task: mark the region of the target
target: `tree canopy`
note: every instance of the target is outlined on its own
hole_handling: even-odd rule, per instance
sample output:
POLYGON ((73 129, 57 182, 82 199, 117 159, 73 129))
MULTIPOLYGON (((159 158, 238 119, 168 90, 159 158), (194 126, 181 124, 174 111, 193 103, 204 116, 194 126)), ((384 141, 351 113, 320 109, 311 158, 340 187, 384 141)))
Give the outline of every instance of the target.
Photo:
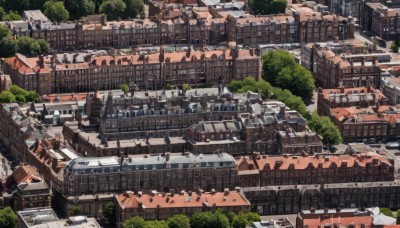
POLYGON ((324 143, 332 145, 341 143, 342 141, 341 133, 340 132, 336 125, 331 121, 329 117, 323 116, 319 116, 318 114, 314 113, 308 122, 308 127, 309 125, 310 129, 314 131, 323 137, 323 139, 324 143))
POLYGON ((69 1, 64 1, 65 8, 67 9, 72 20, 73 19, 80 19, 80 18, 88 15, 95 14, 95 8, 96 6, 94 1, 90 0, 67 0, 69 1))
POLYGON ((126 3, 126 8, 124 14, 123 13, 123 18, 136 18, 140 13, 144 12, 144 4, 143 0, 124 0, 125 5, 126 3))
POLYGON ((146 223, 144 219, 142 217, 136 216, 134 217, 133 217, 124 221, 123 226, 125 228, 144 228, 146 223))
POLYGON ((111 201, 104 203, 103 208, 103 212, 104 216, 108 219, 109 222, 113 224, 114 222, 115 224, 115 204, 111 201))
POLYGON ((12 85, 9 90, 4 91, 0 93, 0 102, 3 103, 10 103, 18 101, 19 102, 37 102, 40 100, 39 96, 36 91, 28 91, 21 88, 16 85, 12 85))
POLYGON ((17 43, 12 36, 12 34, 11 30, 7 27, 3 25, 0 25, 0 57, 9 57, 14 56, 17 48, 17 43))
POLYGON ((254 11, 255 14, 267 15, 271 14, 275 14, 284 13, 287 6, 287 0, 250 0, 249 3, 250 8, 254 11))
POLYGON ((5 209, 0 210, 0 227, 5 228, 15 228, 17 225, 17 216, 13 210, 9 207, 3 208, 5 209))
POLYGON ((394 217, 393 214, 393 212, 388 208, 380 208, 380 212, 385 215, 387 216, 394 217))
POLYGON ((18 52, 19 52, 25 55, 35 55, 42 54, 48 52, 49 46, 48 42, 46 40, 42 39, 40 39, 36 40, 30 37, 24 36, 20 37, 19 37, 17 41, 18 52))
POLYGON ((120 89, 124 92, 125 96, 129 91, 129 85, 125 84, 121 84, 120 88, 122 88, 120 89))
POLYGON ((167 222, 168 222, 168 224, 169 228, 190 228, 190 219, 185 215, 181 214, 177 214, 169 218, 167 222))
POLYGON ((195 213, 192 218, 191 221, 191 227, 194 228, 212 227, 225 228, 229 228, 230 226, 229 221, 226 215, 224 214, 219 210, 218 209, 215 213, 211 212, 207 212, 195 213))
POLYGON ((263 63, 263 79, 267 81, 273 85, 278 87, 282 89, 286 89, 290 91, 295 95, 299 96, 306 100, 310 100, 312 98, 314 89, 315 89, 314 79, 310 71, 295 62, 294 58, 287 52, 283 50, 276 51, 270 51, 262 57, 263 63))
POLYGON ((4 21, 11 21, 22 20, 22 17, 16 12, 10 10, 10 11, 7 12, 9 13, 4 13, 4 11, 1 17, 1 20, 4 21))
POLYGON ((124 1, 120 0, 105 0, 100 6, 100 10, 99 8, 100 13, 102 13, 106 14, 108 19, 111 20, 116 20, 120 18, 124 13, 127 6, 124 1))
POLYGON ((66 9, 63 2, 61 1, 51 0, 44 3, 44 13, 51 21, 56 22, 61 22, 65 21, 69 19, 69 13, 66 9))

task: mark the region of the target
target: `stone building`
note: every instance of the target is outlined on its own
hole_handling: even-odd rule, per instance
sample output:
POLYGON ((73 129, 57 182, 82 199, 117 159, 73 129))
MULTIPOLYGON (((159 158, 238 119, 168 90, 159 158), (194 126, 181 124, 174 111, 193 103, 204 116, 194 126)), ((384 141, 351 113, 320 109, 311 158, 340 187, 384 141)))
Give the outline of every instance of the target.
POLYGON ((98 56, 86 55, 83 60, 78 62, 75 57, 71 62, 65 58, 59 59, 57 55, 28 58, 19 54, 2 62, 4 72, 9 74, 14 84, 28 90, 34 90, 41 94, 76 92, 116 89, 122 84, 135 84, 140 89, 148 89, 152 90, 164 88, 166 84, 181 86, 185 83, 197 86, 204 84, 211 85, 216 85, 221 81, 227 83, 233 79, 240 80, 250 75, 259 78, 261 74, 260 52, 253 49, 248 50, 240 49, 197 51, 190 48, 185 52, 168 52, 161 48, 160 53, 152 53, 133 55, 98 56))
POLYGON ((182 92, 177 90, 164 91, 133 92, 129 95, 119 95, 112 92, 102 95, 97 91, 90 99, 87 95, 86 111, 90 122, 67 122, 62 129, 66 141, 80 153, 89 156, 118 156, 120 150, 127 154, 149 153, 154 154, 160 153, 190 151, 196 154, 220 151, 236 155, 250 154, 255 151, 263 154, 300 153, 304 151, 308 153, 319 153, 322 149, 322 138, 308 129, 306 125, 306 120, 295 111, 288 110, 283 103, 271 101, 263 102, 260 94, 247 93, 237 97, 221 86, 220 88, 200 89, 194 89, 182 92), (98 133, 94 133, 95 129, 99 129, 98 133))
POLYGON ((183 190, 181 192, 159 193, 156 191, 151 191, 148 193, 144 193, 140 192, 136 194, 129 191, 115 196, 116 206, 116 212, 117 216, 116 223, 118 227, 122 227, 123 222, 128 219, 135 216, 139 216, 147 220, 165 220, 176 214, 184 214, 190 217, 195 213, 207 211, 215 212, 218 208, 223 212, 231 211, 237 214, 250 211, 250 203, 240 191, 240 187, 236 191, 230 191, 227 189, 222 192, 217 192, 213 190, 210 192, 203 192, 199 190, 192 192, 191 191, 187 192, 183 190))
POLYGON ((340 87, 336 89, 323 89, 319 88, 318 95, 317 110, 319 115, 329 116, 332 109, 342 107, 349 107, 353 106, 361 108, 365 108, 376 105, 378 103, 381 105, 388 105, 388 98, 384 95, 379 90, 375 89, 371 86, 367 87, 363 87, 349 88, 340 87))

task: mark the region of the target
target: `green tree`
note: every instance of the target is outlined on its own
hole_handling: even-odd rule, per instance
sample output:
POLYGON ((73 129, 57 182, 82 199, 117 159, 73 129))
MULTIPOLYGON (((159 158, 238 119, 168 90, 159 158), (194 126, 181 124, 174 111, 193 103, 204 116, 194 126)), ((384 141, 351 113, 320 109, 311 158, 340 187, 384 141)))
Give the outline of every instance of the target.
POLYGON ((126 84, 121 84, 120 89, 121 87, 121 89, 124 93, 125 95, 128 94, 129 90, 129 86, 126 84))
POLYGON ((393 42, 390 47, 390 49, 393 51, 391 52, 398 53, 399 49, 400 48, 396 45, 397 44, 393 42))
POLYGON ((316 113, 313 113, 311 117, 308 122, 308 127, 309 125, 310 129, 314 131, 323 137, 323 142, 327 144, 332 145, 341 143, 342 139, 340 132, 336 125, 334 125, 332 121, 328 117, 324 116, 320 116, 316 113))
POLYGON ((2 18, 6 13, 3 7, 0 7, 0 18, 2 18))
POLYGON ((25 55, 30 55, 31 53, 31 45, 36 41, 33 38, 25 36, 21 36, 23 37, 19 37, 17 41, 18 52, 19 52, 25 55))
POLYGON ((9 91, 4 91, 0 93, 0 103, 11 103, 16 102, 16 98, 14 94, 9 91))
POLYGON ((0 39, 1 39, 5 37, 12 36, 12 32, 11 31, 8 27, 4 25, 0 25, 0 39))
POLYGON ((180 214, 176 214, 178 215, 174 215, 167 220, 169 228, 190 228, 190 220, 186 215, 180 214))
POLYGON ((226 217, 228 218, 230 224, 232 225, 233 221, 237 216, 237 214, 231 211, 230 211, 226 213, 226 217))
POLYGON ((194 228, 210 227, 227 228, 230 226, 229 221, 226 215, 222 213, 221 213, 219 209, 218 211, 214 213, 210 212, 206 212, 196 213, 193 216, 191 220, 191 227, 194 228))
POLYGON ((254 212, 246 212, 248 213, 243 213, 239 215, 242 216, 249 222, 249 225, 253 223, 254 222, 262 221, 261 220, 261 218, 259 214, 254 212))
POLYGON ((80 207, 78 206, 72 206, 72 215, 75 216, 82 214, 81 213, 80 207))
POLYGON ((44 5, 44 13, 51 21, 56 22, 62 22, 68 20, 69 16, 69 13, 64 6, 64 3, 61 1, 49 0, 51 1, 47 1, 44 5))
POLYGON ((41 53, 40 44, 36 41, 32 43, 31 42, 30 49, 31 54, 36 55, 40 54, 41 53))
POLYGON ((88 15, 95 14, 95 2, 92 0, 67 0, 69 1, 64 1, 65 8, 66 8, 70 15, 71 19, 77 19, 77 20, 84 16, 88 15))
POLYGON ((146 221, 145 224, 144 228, 169 228, 168 223, 166 221, 162 220, 155 220, 151 221, 146 221))
POLYGON ((233 219, 232 226, 234 228, 245 228, 248 223, 248 222, 244 216, 237 216, 233 219))
POLYGON ((380 213, 381 213, 387 216, 394 217, 393 214, 393 212, 388 208, 380 208, 380 213))
POLYGON ((35 102, 35 103, 40 101, 40 98, 37 92, 35 91, 29 91, 27 95, 25 97, 27 102, 35 102))
POLYGON ((190 88, 189 84, 185 83, 184 82, 183 87, 182 85, 183 90, 188 91, 186 90, 190 90, 190 88))
POLYGON ((6 36, 8 37, 3 37, 0 41, 0 57, 4 57, 5 58, 9 57, 14 56, 17 48, 17 44, 16 40, 14 40, 12 36, 6 36))
POLYGON ((258 92, 262 94, 267 97, 269 97, 271 93, 272 89, 272 87, 269 83, 262 79, 256 81, 254 77, 250 76, 249 76, 242 80, 233 80, 228 86, 229 89, 233 92, 244 93, 250 91, 254 92, 258 92))
POLYGON ((300 65, 296 64, 295 66, 286 67, 279 72, 278 76, 275 80, 275 85, 281 88, 290 90, 293 94, 301 97, 304 99, 309 100, 312 98, 314 89, 315 89, 314 79, 310 71, 300 65))
POLYGON ((136 18, 142 12, 144 12, 144 4, 143 0, 124 0, 125 5, 126 3, 126 8, 123 15, 125 19, 126 18, 136 18))
POLYGON ((396 215, 396 224, 400 224, 400 209, 398 209, 396 215))
POLYGON ((286 67, 293 67, 297 64, 296 63, 293 57, 286 51, 282 50, 277 50, 279 51, 270 51, 265 54, 262 58, 263 64, 263 79, 275 86, 276 79, 280 71, 286 67))
POLYGON ((40 47, 41 54, 46 53, 48 52, 49 48, 49 44, 45 39, 41 38, 37 40, 36 39, 37 43, 41 46, 40 47))
POLYGON ((250 8, 254 11, 255 14, 267 15, 272 14, 284 13, 287 6, 287 0, 250 0, 249 3, 250 8))
POLYGON ((165 86, 165 90, 172 90, 172 85, 169 83, 168 82, 165 86))
POLYGON ((100 13, 102 13, 106 14, 108 19, 111 20, 117 20, 124 12, 126 8, 126 4, 121 0, 105 0, 100 6, 100 10, 99 8, 100 13))
POLYGON ((10 91, 15 95, 21 95, 25 97, 30 93, 27 90, 23 89, 16 85, 12 85, 10 88, 10 91))
POLYGON ((19 95, 15 95, 16 99, 16 101, 24 103, 26 102, 26 100, 25 96, 21 95, 23 94, 17 94, 19 95))
POLYGON ((146 223, 144 219, 142 217, 136 216, 134 217, 133 217, 129 219, 125 220, 124 224, 123 222, 123 227, 126 228, 144 228, 146 223))
POLYGON ((103 213, 106 218, 107 218, 110 223, 114 224, 115 222, 115 206, 113 202, 111 201, 104 203, 103 206, 103 213))
POLYGON ((0 1, 1 2, 3 3, 2 6, 3 7, 5 11, 11 11, 11 10, 15 11, 19 13, 21 13, 25 10, 31 9, 30 8, 30 0, 2 0, 4 1, 0 1))
POLYGON ((11 21, 22 20, 22 17, 16 12, 14 12, 10 10, 10 11, 2 16, 2 21, 11 21))
POLYGON ((15 228, 17 225, 17 216, 13 210, 9 207, 3 208, 5 209, 0 210, 0 227, 5 228, 15 228))

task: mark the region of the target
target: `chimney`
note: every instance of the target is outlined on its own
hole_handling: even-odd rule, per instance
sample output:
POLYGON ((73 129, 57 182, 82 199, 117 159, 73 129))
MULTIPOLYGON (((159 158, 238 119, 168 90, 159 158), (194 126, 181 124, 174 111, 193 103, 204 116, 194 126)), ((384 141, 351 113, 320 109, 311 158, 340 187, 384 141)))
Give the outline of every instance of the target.
POLYGON ((163 62, 164 62, 164 49, 162 46, 160 49, 159 59, 160 63, 163 62))
POLYGON ((40 68, 44 68, 44 59, 43 55, 40 55, 39 57, 38 64, 40 68))
POLYGON ((212 195, 215 195, 216 191, 215 189, 212 189, 211 192, 212 195))
POLYGON ((165 155, 166 159, 166 161, 169 161, 170 157, 170 153, 166 153, 165 155))
POLYGON ((175 189, 170 189, 171 197, 174 197, 175 193, 175 189))
POLYGON ((254 55, 254 51, 251 47, 249 50, 249 53, 252 57, 254 55))
POLYGON ((225 188, 224 191, 224 196, 228 196, 229 194, 230 193, 228 188, 225 188))

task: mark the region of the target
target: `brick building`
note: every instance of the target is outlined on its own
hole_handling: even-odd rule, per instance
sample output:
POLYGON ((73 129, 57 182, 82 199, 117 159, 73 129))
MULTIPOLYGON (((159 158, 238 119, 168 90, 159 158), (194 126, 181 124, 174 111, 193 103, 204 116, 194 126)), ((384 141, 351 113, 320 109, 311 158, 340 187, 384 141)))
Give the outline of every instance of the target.
POLYGON ((296 227, 300 228, 313 227, 329 226, 356 227, 372 227, 372 217, 370 212, 366 210, 350 209, 342 209, 338 208, 338 209, 309 210, 301 210, 298 214, 296 220, 296 227))
POLYGON ((328 48, 315 45, 312 47, 311 61, 307 61, 307 65, 311 67, 310 71, 311 71, 316 79, 316 82, 323 88, 336 88, 340 86, 343 86, 347 88, 352 87, 363 87, 372 85, 378 89, 380 85, 380 74, 381 70, 378 66, 378 57, 373 54, 337 54, 328 48))
POLYGON ((265 16, 249 17, 240 18, 234 17, 229 15, 227 19, 227 28, 228 42, 236 42, 237 44, 241 44, 249 46, 260 44, 292 43, 297 42, 298 38, 298 25, 292 16, 286 15, 265 16))
POLYGON ((221 80, 225 82, 242 79, 250 75, 259 78, 261 74, 260 52, 256 50, 235 49, 223 50, 196 51, 190 48, 185 52, 166 52, 161 47, 161 52, 134 55, 98 56, 86 55, 78 62, 75 54, 72 62, 67 58, 60 58, 56 55, 43 57, 28 58, 19 54, 2 62, 4 72, 9 74, 14 84, 28 90, 34 90, 41 94, 94 91, 98 89, 102 90, 117 89, 122 83, 135 84, 140 89, 159 89, 164 88, 166 84, 180 86, 184 83, 198 86, 202 84, 217 85, 221 80))
POLYGON ((153 154, 171 152, 191 151, 196 154, 205 153, 212 153, 218 151, 227 152, 234 155, 250 154, 255 151, 263 154, 300 153, 304 151, 308 153, 319 153, 322 149, 322 138, 307 128, 305 119, 300 116, 297 111, 288 110, 283 103, 271 101, 263 102, 260 94, 248 93, 241 96, 234 96, 225 88, 221 88, 195 89, 183 92, 175 90, 165 91, 134 92, 130 96, 111 93, 101 95, 98 91, 91 99, 87 95, 86 112, 90 121, 81 123, 75 121, 66 123, 63 128, 63 133, 67 142, 80 153, 90 156, 118 156, 120 150, 128 154, 149 153, 153 154), (94 133, 95 129, 99 129, 98 133, 94 133))
POLYGON ((346 18, 338 16, 334 14, 328 14, 324 11, 320 12, 313 9, 305 4, 293 4, 289 7, 295 20, 298 24, 298 43, 306 43, 321 42, 352 39, 354 38, 354 29, 355 31, 354 23, 351 18, 346 18))
POLYGON ((384 181, 382 182, 346 183, 341 183, 306 185, 300 185, 270 186, 242 188, 243 192, 254 208, 262 215, 272 215, 291 214, 298 213, 302 210, 333 208, 357 208, 380 207, 387 207, 394 210, 400 206, 400 199, 399 195, 400 189, 400 182, 396 181, 384 181))
POLYGON ((381 77, 381 90, 384 95, 388 98, 388 103, 392 105, 396 105, 396 104, 400 103, 400 79, 395 77, 381 77))
POLYGON ((342 87, 335 89, 323 89, 319 88, 318 95, 317 110, 319 115, 329 116, 331 113, 331 109, 337 108, 341 107, 341 108, 354 106, 362 108, 367 108, 367 107, 376 105, 378 103, 381 105, 388 105, 388 98, 384 95, 379 90, 375 89, 371 86, 367 87, 347 88, 342 87))
POLYGON ((241 194, 240 188, 236 191, 225 190, 222 192, 216 192, 215 190, 210 192, 203 192, 200 190, 193 192, 185 192, 184 190, 180 192, 163 193, 159 193, 156 191, 150 191, 150 193, 140 193, 127 192, 115 196, 117 217, 116 222, 118 227, 122 227, 123 222, 128 219, 135 216, 139 216, 147 220, 165 220, 176 214, 184 214, 190 217, 195 213, 207 211, 215 211, 220 208, 224 212, 230 211, 237 214, 250 211, 250 203, 242 193, 241 194))
POLYGON ((3 193, 2 195, 5 205, 10 206, 16 211, 35 208, 45 208, 51 206, 51 198, 50 189, 44 181, 39 173, 34 166, 22 165, 15 169, 12 175, 3 180, 3 184, 2 189, 3 193))
POLYGON ((238 184, 245 183, 249 186, 292 185, 340 183, 357 182, 394 181, 394 172, 393 161, 386 158, 374 152, 367 152, 369 153, 345 155, 325 155, 321 154, 315 155, 300 155, 302 156, 287 155, 275 156, 255 155, 252 160, 242 157, 237 159, 238 173, 238 184))
POLYGON ((399 23, 399 18, 400 8, 396 8, 399 6, 387 6, 381 3, 373 2, 365 2, 363 7, 362 22, 363 29, 369 31, 383 39, 388 40, 393 40, 395 39, 400 28, 399 23))
POLYGON ((334 123, 338 126, 339 130, 342 134, 342 137, 345 142, 359 142, 368 141, 372 142, 381 141, 386 141, 392 139, 398 139, 400 127, 398 123, 398 119, 400 118, 400 114, 396 110, 391 113, 382 113, 378 112, 370 111, 371 109, 343 108, 337 108, 331 110, 331 114, 330 116, 334 123))

